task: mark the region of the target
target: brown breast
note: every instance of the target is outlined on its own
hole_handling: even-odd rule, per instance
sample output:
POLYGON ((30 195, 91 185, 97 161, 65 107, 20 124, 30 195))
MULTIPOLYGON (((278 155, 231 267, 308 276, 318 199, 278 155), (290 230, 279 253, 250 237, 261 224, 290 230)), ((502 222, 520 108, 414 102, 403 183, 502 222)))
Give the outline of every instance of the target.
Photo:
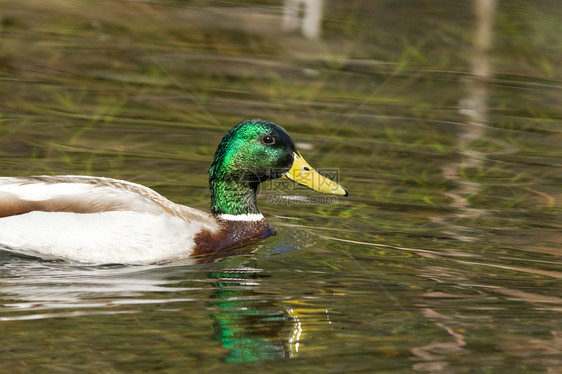
POLYGON ((214 233, 208 230, 205 230, 197 234, 194 239, 195 245, 193 255, 200 255, 237 248, 260 241, 274 234, 274 230, 270 227, 265 219, 257 221, 230 221, 218 219, 220 225, 220 229, 214 233))

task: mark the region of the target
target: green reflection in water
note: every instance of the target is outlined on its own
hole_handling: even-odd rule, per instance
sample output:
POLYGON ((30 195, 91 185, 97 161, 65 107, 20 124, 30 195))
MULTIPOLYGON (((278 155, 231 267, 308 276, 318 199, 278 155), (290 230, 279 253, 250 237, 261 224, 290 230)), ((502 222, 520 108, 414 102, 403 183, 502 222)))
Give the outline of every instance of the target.
POLYGON ((208 304, 218 310, 210 316, 213 320, 214 338, 218 340, 224 348, 230 350, 226 362, 245 362, 292 357, 298 348, 298 341, 300 322, 281 306, 267 298, 263 297, 254 290, 264 276, 259 269, 237 269, 209 273, 209 277, 218 281, 212 283, 214 289, 210 297, 213 301, 208 304))

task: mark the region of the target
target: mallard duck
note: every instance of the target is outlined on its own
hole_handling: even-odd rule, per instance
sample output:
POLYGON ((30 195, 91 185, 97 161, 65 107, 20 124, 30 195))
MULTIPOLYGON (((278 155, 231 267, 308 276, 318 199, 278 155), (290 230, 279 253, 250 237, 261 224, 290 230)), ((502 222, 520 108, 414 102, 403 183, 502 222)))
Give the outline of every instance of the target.
POLYGON ((257 207, 256 194, 259 183, 282 176, 320 192, 347 196, 347 191, 337 183, 320 175, 303 159, 286 130, 274 123, 259 119, 243 121, 232 128, 220 142, 209 170, 209 184, 211 192, 211 214, 172 202, 151 189, 135 183, 102 177, 68 176, 0 177, 0 249, 46 259, 60 259, 91 264, 119 263, 130 264, 144 264, 168 262, 193 256, 236 248, 262 240, 274 233, 257 207))

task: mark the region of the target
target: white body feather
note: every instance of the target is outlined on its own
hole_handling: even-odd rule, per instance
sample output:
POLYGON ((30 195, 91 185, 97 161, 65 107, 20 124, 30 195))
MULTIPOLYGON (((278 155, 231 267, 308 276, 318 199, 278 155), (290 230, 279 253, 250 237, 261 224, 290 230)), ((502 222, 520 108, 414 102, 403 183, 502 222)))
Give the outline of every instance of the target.
POLYGON ((0 218, 0 249, 48 259, 53 258, 65 259, 85 263, 117 263, 142 264, 169 261, 187 257, 193 252, 195 235, 203 229, 214 231, 219 228, 210 215, 194 209, 173 203, 155 192, 141 185, 112 179, 66 176, 53 178, 43 177, 37 179, 17 178, 0 178, 0 205, 8 206, 10 202, 45 202, 55 199, 60 206, 66 202, 81 206, 101 206, 97 212, 79 213, 60 211, 32 211, 21 214, 10 215, 0 218))

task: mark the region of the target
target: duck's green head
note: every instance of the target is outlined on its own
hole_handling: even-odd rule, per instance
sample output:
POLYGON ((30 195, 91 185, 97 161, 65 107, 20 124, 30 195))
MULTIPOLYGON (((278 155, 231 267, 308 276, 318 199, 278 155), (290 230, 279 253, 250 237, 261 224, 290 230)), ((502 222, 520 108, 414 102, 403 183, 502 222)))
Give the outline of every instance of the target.
POLYGON ((256 202, 256 191, 259 183, 283 176, 321 192, 347 195, 347 191, 337 183, 323 177, 308 165, 296 150, 294 143, 285 129, 274 123, 259 119, 254 119, 241 122, 230 130, 224 137, 218 147, 209 171, 209 180, 211 191, 211 210, 213 214, 228 214, 233 215, 258 213, 256 202))

